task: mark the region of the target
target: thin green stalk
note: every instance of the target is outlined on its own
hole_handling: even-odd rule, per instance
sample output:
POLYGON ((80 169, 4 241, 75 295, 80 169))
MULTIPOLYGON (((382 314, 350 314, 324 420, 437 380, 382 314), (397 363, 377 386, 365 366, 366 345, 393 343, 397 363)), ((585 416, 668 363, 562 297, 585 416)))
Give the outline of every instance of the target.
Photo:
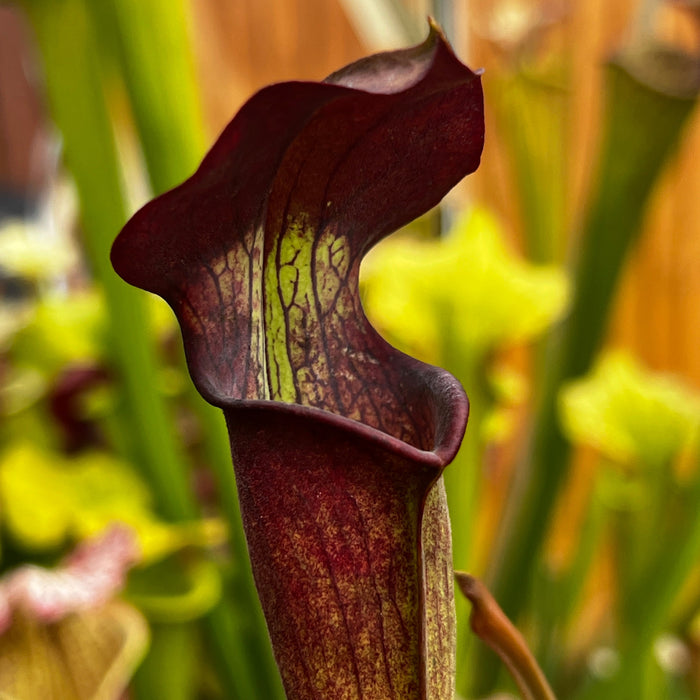
POLYGON ((565 681, 565 660, 562 656, 565 636, 578 605, 593 563, 607 529, 609 521, 609 512, 600 495, 600 483, 597 482, 591 495, 572 560, 568 568, 560 575, 555 577, 543 598, 543 610, 538 610, 541 627, 537 630, 540 643, 537 656, 556 689, 565 681))
MULTIPOLYGON (((156 0, 147 4, 136 0, 107 0, 94 8, 97 22, 103 33, 116 31, 119 63, 132 108, 153 191, 159 193, 181 182, 195 170, 204 152, 204 131, 187 28, 185 3, 180 0, 156 0)), ((240 513, 227 433, 221 411, 206 404, 192 386, 188 398, 202 425, 205 452, 216 479, 221 508, 228 524, 233 562, 233 581, 225 589, 224 599, 203 619, 206 638, 227 696, 240 698, 261 697, 273 698, 282 696, 281 684, 270 646, 250 566, 240 513)))
MULTIPOLYGON (((673 606, 684 583, 700 559, 700 479, 696 479, 688 512, 693 514, 685 537, 664 550, 630 594, 630 607, 643 612, 637 619, 633 631, 628 640, 628 649, 624 650, 625 664, 611 691, 610 697, 618 697, 612 693, 619 692, 632 677, 639 672, 641 663, 649 653, 655 637, 662 632, 664 627, 669 621, 673 606)), ((697 467, 700 471, 700 459, 697 467)))
POLYGON ((583 591, 586 580, 596 555, 599 551, 609 520, 607 506, 603 503, 598 484, 596 484, 584 520, 573 560, 561 584, 564 590, 561 597, 562 607, 557 611, 562 624, 567 624, 571 619, 583 591))
POLYGON ((555 81, 556 77, 530 73, 522 69, 494 86, 492 103, 495 107, 500 126, 511 156, 517 185, 516 190, 522 215, 525 246, 528 257, 535 262, 544 263, 561 262, 564 251, 566 223, 567 106, 568 92, 555 81))
POLYGON ((97 52, 83 0, 30 0, 25 3, 42 53, 45 81, 52 116, 61 133, 65 159, 75 182, 80 201, 85 248, 94 276, 104 291, 108 312, 111 351, 124 394, 124 413, 137 455, 163 514, 172 519, 192 518, 196 512, 179 446, 162 398, 157 389, 157 362, 148 324, 143 295, 124 284, 111 269, 109 251, 113 238, 127 218, 119 164, 96 58, 97 52))
MULTIPOLYGON (((548 528, 553 507, 568 470, 569 447, 560 429, 557 413, 557 396, 562 382, 588 371, 603 340, 613 296, 625 258, 638 236, 645 207, 654 183, 677 143, 682 128, 696 101, 697 87, 682 89, 677 85, 663 92, 658 86, 687 79, 689 64, 677 55, 671 61, 668 55, 652 53, 610 64, 607 75, 608 97, 604 146, 595 192, 583 228, 580 251, 574 274, 574 292, 570 314, 550 343, 547 364, 550 368, 541 387, 535 422, 520 472, 521 479, 509 505, 509 517, 501 534, 500 550, 492 580, 494 595, 511 619, 517 618, 527 600, 535 564, 548 528), (640 74, 651 75, 652 82, 641 81, 640 74)), ((485 660, 478 667, 477 691, 483 692, 492 688, 496 667, 485 660)))
MULTIPOLYGON (((450 516, 452 534, 454 567, 460 570, 473 570, 473 550, 474 528, 480 489, 483 460, 483 442, 481 438, 484 420, 491 402, 484 386, 484 361, 466 357, 448 340, 454 335, 450 332, 447 337, 445 364, 460 381, 467 392, 470 402, 470 411, 467 431, 461 448, 457 456, 445 473, 445 480, 450 516)), ((466 689, 471 671, 469 650, 472 644, 472 636, 469 630, 470 605, 464 597, 458 596, 456 600, 457 638, 457 689, 466 689)))
POLYGON ((148 654, 137 670, 131 683, 132 689, 138 697, 152 699, 163 698, 169 700, 190 700, 195 697, 195 682, 197 674, 196 660, 198 655, 196 632, 196 626, 192 623, 179 624, 151 623, 151 641, 148 654))
MULTIPOLYGON (((454 568, 458 570, 472 570, 474 529, 481 479, 483 451, 483 420, 491 403, 485 383, 485 352, 467 353, 463 344, 456 340, 453 313, 449 308, 436 309, 436 316, 441 322, 442 355, 441 362, 461 383, 469 398, 469 419, 463 442, 456 457, 445 471, 444 478, 450 516, 454 568)), ((473 638, 469 630, 470 605, 464 596, 456 596, 455 602, 457 627, 457 688, 466 687, 470 673, 469 652, 473 638)))
POLYGON ((472 567, 473 529, 480 485, 480 476, 482 468, 483 446, 482 436, 484 419, 492 402, 489 397, 484 378, 485 370, 485 360, 479 355, 471 357, 466 354, 450 340, 455 334, 449 331, 445 335, 446 340, 444 361, 445 365, 461 383, 468 395, 470 404, 468 425, 462 445, 456 459, 445 472, 445 478, 451 522, 455 568, 464 569, 472 567))
POLYGON ((685 539, 687 529, 677 519, 688 511, 674 497, 675 478, 673 466, 670 460, 664 464, 646 464, 644 499, 643 506, 631 514, 630 540, 627 544, 630 565, 627 578, 622 580, 627 586, 619 586, 620 609, 623 633, 636 638, 640 622, 639 610, 647 609, 647 588, 653 588, 659 571, 665 571, 665 564, 659 564, 668 558, 668 551, 676 552, 679 542, 685 539))
MULTIPOLYGON (((108 311, 110 348, 124 394, 122 413, 135 448, 134 463, 142 468, 164 516, 175 520, 194 517, 197 510, 189 486, 186 468, 173 426, 157 387, 158 365, 147 316, 144 296, 121 281, 113 271, 108 257, 112 240, 127 218, 127 209, 112 127, 101 80, 98 48, 84 0, 57 0, 53 2, 32 2, 27 6, 43 57, 46 84, 52 115, 62 135, 65 159, 74 179, 79 196, 85 249, 95 278, 103 290, 108 311)), ((154 630, 152 645, 134 683, 134 692, 141 697, 154 697, 155 688, 171 697, 186 699, 193 697, 195 669, 192 634, 195 629, 190 623, 154 630), (177 669, 163 678, 163 655, 177 669)))
MULTIPOLYGON (((145 466, 146 474, 165 515, 176 519, 194 516, 195 509, 175 431, 156 389, 157 364, 148 327, 143 294, 123 283, 114 273, 109 262, 109 251, 113 237, 127 218, 119 165, 109 116, 105 102, 98 66, 95 61, 96 47, 82 0, 61 0, 55 3, 31 4, 29 10, 46 64, 46 78, 53 115, 62 133, 66 158, 80 195, 86 247, 95 275, 105 290, 112 332, 111 347, 125 387, 129 434, 137 444, 137 463, 145 466)), ((237 617, 232 601, 221 602, 209 615, 205 623, 228 693, 235 697, 274 696, 276 673, 270 651, 258 642, 264 651, 258 655, 257 681, 251 680, 251 646, 240 633, 239 625, 229 623, 237 617)), ((181 158, 180 164, 172 157, 162 166, 156 147, 147 150, 152 159, 154 184, 162 188, 185 176, 191 167, 198 132, 181 127, 179 138, 189 144, 181 148, 173 141, 169 148, 181 158)), ((237 558, 247 557, 238 512, 227 440, 225 450, 214 463, 221 465, 218 476, 228 478, 221 491, 233 499, 226 508, 234 541, 243 542, 237 549, 237 558)), ((240 587, 245 593, 244 600, 235 602, 246 610, 259 608, 252 579, 248 573, 249 584, 240 587)), ((256 636, 269 646, 260 613, 255 620, 258 626, 256 636)), ((176 110, 168 116, 181 124, 176 110)))
POLYGON ((188 34, 186 4, 181 0, 103 0, 90 5, 103 41, 108 41, 110 35, 116 36, 118 58, 122 77, 126 85, 153 191, 158 194, 178 184, 194 172, 205 151, 204 128, 192 54, 188 34))

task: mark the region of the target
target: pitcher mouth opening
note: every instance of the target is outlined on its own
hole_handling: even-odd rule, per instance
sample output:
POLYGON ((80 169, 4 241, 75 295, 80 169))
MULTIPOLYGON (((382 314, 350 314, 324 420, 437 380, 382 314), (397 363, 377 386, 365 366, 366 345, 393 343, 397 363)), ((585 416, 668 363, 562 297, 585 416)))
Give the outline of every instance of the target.
POLYGON ((453 459, 460 447, 466 427, 469 411, 469 401, 460 383, 449 372, 424 364, 423 372, 427 374, 423 391, 417 392, 416 400, 429 401, 432 419, 430 441, 431 449, 424 449, 357 418, 350 417, 318 407, 265 399, 226 399, 217 401, 216 405, 224 411, 227 422, 235 420, 236 413, 245 412, 273 413, 279 415, 287 413, 306 418, 320 426, 327 425, 355 434, 364 441, 384 448, 397 455, 442 469, 453 459))

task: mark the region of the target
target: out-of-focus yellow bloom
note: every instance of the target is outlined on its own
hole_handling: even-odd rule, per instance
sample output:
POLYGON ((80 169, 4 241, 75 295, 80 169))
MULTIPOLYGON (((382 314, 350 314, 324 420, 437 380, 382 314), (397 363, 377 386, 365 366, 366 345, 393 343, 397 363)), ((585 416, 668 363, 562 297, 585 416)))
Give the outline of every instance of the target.
POLYGON ((91 452, 68 459, 26 443, 19 443, 7 449, 0 457, 0 498, 2 517, 11 535, 26 548, 45 550, 60 546, 69 538, 80 540, 96 535, 112 523, 121 522, 131 527, 137 534, 143 564, 148 564, 186 546, 206 547, 224 543, 226 536, 225 529, 219 520, 171 524, 159 520, 152 510, 150 493, 145 485, 129 466, 107 453, 91 452))
MULTIPOLYGON (((6 340, 12 360, 16 365, 40 370, 44 376, 51 378, 68 365, 97 363, 104 359, 108 345, 105 320, 106 310, 102 295, 94 288, 66 294, 55 293, 43 296, 34 306, 23 315, 23 323, 12 329, 6 340)), ((153 329, 159 339, 174 335, 177 327, 173 313, 164 301, 154 295, 149 295, 148 310, 153 329)), ((2 328, 0 328, 0 343, 2 340, 2 328)))
POLYGON ((525 376, 520 372, 504 364, 497 365, 491 369, 488 375, 489 386, 494 400, 494 405, 484 418, 481 428, 481 437, 483 442, 493 444, 504 442, 511 436, 516 425, 517 417, 516 407, 527 399, 528 392, 528 384, 525 376))
POLYGON ((39 281, 66 274, 78 264, 79 257, 77 247, 43 229, 20 220, 11 220, 0 227, 0 258, 4 271, 33 281, 39 281))
POLYGON ((45 298, 37 304, 30 322, 16 334, 11 346, 10 356, 18 366, 38 368, 47 377, 53 377, 67 365, 93 362, 102 355, 104 306, 101 296, 93 290, 69 295, 53 295, 45 298))
POLYGON ((425 241, 405 236, 389 238, 366 258, 363 270, 364 302, 369 317, 383 334, 402 349, 427 361, 437 363, 441 362, 446 333, 455 336, 449 342, 471 357, 480 357, 496 348, 532 339, 542 332, 565 311, 569 296, 569 285, 563 271, 555 267, 530 264, 510 251, 505 245, 502 232, 495 218, 483 209, 476 208, 460 220, 446 238, 425 241))
POLYGON ((40 550, 55 548, 63 544, 67 538, 71 516, 71 497, 63 482, 62 476, 50 460, 38 449, 28 444, 18 444, 5 452, 0 459, 0 494, 1 512, 5 527, 11 532, 16 541, 20 542, 29 549, 40 550))
POLYGON ((689 390, 677 380, 666 375, 646 371, 631 356, 618 351, 604 355, 588 377, 567 384, 560 396, 560 414, 566 434, 573 442, 592 446, 613 461, 628 466, 661 466, 670 464, 681 454, 696 444, 700 431, 700 397, 689 390))

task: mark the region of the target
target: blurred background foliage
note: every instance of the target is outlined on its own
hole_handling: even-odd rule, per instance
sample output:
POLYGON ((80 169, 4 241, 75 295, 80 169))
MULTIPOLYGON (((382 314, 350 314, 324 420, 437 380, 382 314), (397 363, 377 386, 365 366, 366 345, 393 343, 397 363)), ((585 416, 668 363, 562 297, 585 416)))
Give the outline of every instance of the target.
MULTIPOLYGON (((462 59, 485 71, 487 142, 481 168, 437 209, 378 247, 364 264, 363 291, 367 312, 386 338, 409 353, 449 368, 463 383, 471 399, 470 422, 461 453, 446 473, 457 567, 481 576, 523 632, 560 698, 700 699, 700 183, 700 118, 694 108, 700 83, 700 9, 696 1, 626 0, 618 3, 541 0, 235 0, 23 0, 0 6, 0 619, 19 600, 17 574, 30 564, 61 573, 67 553, 90 544, 117 520, 132 527, 140 552, 127 577, 109 588, 111 600, 93 603, 101 616, 63 636, 45 634, 46 622, 25 602, 0 653, 32 661, 28 691, 47 686, 61 654, 85 659, 63 677, 57 698, 116 697, 126 685, 133 698, 282 698, 282 694, 248 567, 223 419, 196 395, 185 372, 177 328, 164 305, 119 281, 109 266, 109 246, 127 217, 149 197, 184 180, 243 101, 259 86, 284 79, 318 79, 366 53, 421 41, 428 13, 438 18, 462 59), (85 648, 104 651, 94 664, 85 648)), ((515 692, 494 656, 468 632, 468 603, 459 599, 458 693, 465 699, 515 692)))

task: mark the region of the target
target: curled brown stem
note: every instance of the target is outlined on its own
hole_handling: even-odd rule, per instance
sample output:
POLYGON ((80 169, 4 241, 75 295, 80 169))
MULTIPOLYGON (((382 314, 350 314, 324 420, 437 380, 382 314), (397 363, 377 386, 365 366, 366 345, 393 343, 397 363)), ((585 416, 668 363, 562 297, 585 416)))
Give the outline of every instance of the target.
POLYGON ((521 634, 504 613, 485 585, 479 580, 465 572, 455 572, 456 580, 461 591, 469 600, 473 606, 470 621, 471 630, 495 651, 507 667, 516 682, 524 700, 557 700, 538 664, 521 634))

